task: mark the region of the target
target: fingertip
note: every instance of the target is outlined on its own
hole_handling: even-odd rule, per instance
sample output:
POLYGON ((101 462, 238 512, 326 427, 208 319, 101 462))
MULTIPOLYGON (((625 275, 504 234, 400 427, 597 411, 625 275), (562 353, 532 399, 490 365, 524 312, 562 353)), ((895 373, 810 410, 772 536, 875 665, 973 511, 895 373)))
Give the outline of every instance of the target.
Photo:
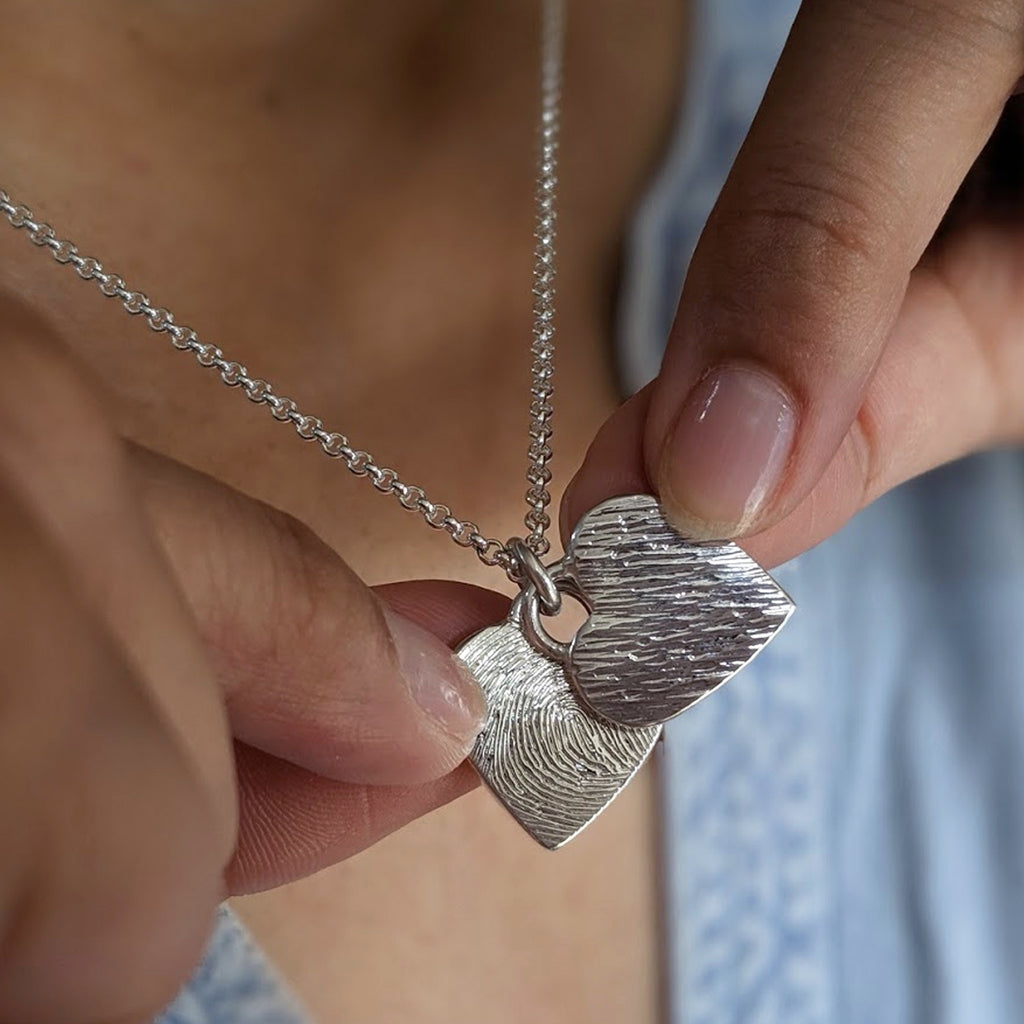
POLYGON ((798 425, 797 404, 784 384, 769 370, 753 364, 734 362, 717 366, 702 377, 683 401, 656 457, 658 489, 666 516, 683 535, 698 540, 722 539, 745 535, 755 530, 783 481, 794 447, 798 425))
POLYGON ((395 781, 415 782, 428 781, 448 772, 468 755, 486 717, 487 705, 482 691, 473 676, 440 640, 422 626, 382 605, 385 621, 393 644, 399 670, 417 710, 422 726, 411 739, 409 755, 421 753, 426 757, 409 757, 407 761, 410 773, 415 768, 414 776, 395 781), (417 750, 421 740, 429 749, 417 750))

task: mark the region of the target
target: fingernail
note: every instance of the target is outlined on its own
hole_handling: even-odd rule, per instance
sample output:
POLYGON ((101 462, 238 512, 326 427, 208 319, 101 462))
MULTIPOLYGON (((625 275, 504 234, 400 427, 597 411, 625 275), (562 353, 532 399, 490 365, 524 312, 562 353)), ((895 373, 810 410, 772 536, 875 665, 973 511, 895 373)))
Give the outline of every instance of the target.
POLYGON ((688 536, 700 539, 722 538, 740 535, 750 527, 780 482, 792 449, 797 423, 795 405, 784 387, 766 371, 734 364, 715 368, 696 385, 683 406, 661 455, 660 492, 668 517, 688 536))
POLYGON ((430 719, 445 732, 468 744, 477 736, 487 714, 486 702, 480 688, 467 669, 434 634, 385 607, 384 616, 394 643, 400 670, 414 700, 430 719))

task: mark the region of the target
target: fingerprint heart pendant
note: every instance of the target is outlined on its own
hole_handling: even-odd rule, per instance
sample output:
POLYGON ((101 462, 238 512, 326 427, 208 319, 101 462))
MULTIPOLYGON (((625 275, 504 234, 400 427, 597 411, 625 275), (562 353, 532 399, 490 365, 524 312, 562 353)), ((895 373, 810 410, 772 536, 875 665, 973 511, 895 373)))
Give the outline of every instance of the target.
POLYGON ((598 815, 637 772, 659 737, 662 723, 706 696, 748 663, 778 631, 793 611, 793 603, 772 578, 734 543, 686 541, 667 523, 655 499, 646 495, 611 498, 583 516, 561 560, 550 567, 527 566, 527 582, 504 623, 473 636, 457 652, 482 686, 490 712, 470 757, 482 778, 528 832, 549 849, 563 845, 598 815), (542 626, 543 596, 557 591, 575 596, 590 615, 569 643, 556 642, 542 626))
POLYGON ((525 829, 546 848, 556 849, 575 836, 613 800, 645 761, 661 733, 661 725, 638 729, 598 720, 579 703, 560 664, 535 650, 523 633, 520 619, 521 607, 515 606, 506 622, 478 633, 463 645, 458 653, 480 684, 488 703, 489 715, 470 757, 481 778, 525 829))
POLYGON ((619 724, 642 726, 664 722, 707 695, 741 669, 768 643, 795 610, 790 598, 761 567, 733 542, 687 542, 669 525, 655 499, 646 495, 612 498, 586 514, 575 529, 557 573, 563 579, 562 586, 578 595, 591 613, 565 652, 559 648, 573 683, 584 702, 596 713, 619 724))

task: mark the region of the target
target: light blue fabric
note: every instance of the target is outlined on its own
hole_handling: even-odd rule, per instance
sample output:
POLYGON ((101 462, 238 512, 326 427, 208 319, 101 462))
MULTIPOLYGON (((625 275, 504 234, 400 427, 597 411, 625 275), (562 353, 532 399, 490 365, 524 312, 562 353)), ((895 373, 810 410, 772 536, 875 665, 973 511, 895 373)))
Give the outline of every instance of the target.
MULTIPOLYGON (((888 495, 833 538, 776 573, 798 603, 798 612, 768 650, 727 686, 670 724, 662 756, 669 1012, 672 1024, 1002 1024, 1024 1022, 1024 458, 1020 451, 994 454, 950 466, 888 495)), ((624 370, 635 388, 655 374, 687 262, 768 77, 797 4, 794 0, 703 0, 690 80, 686 128, 637 220, 620 320, 624 370)))
POLYGON ((782 569, 777 576, 797 601, 799 612, 767 652, 727 686, 673 724, 666 738, 664 778, 672 1019, 677 1024, 1012 1024, 1024 1019, 1024 628, 1024 456, 1006 452, 950 466, 880 501, 836 537, 782 569))
POLYGON ((310 1024, 296 1001, 286 989, 271 966, 236 917, 227 907, 222 907, 202 962, 177 998, 154 1024, 310 1024))

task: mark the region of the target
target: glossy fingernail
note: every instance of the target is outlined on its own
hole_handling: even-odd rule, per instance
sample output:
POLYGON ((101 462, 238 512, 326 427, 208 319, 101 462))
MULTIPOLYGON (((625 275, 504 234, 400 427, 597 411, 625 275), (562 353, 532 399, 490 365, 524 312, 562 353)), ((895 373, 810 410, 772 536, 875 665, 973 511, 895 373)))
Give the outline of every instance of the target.
POLYGON ((394 643, 400 670, 414 700, 430 719, 446 733, 468 746, 480 731, 487 712, 486 702, 481 690, 466 667, 430 631, 386 608, 384 615, 394 643))
POLYGON ((660 494, 668 516, 686 536, 701 539, 734 537, 748 531, 782 479, 798 428, 795 404, 784 387, 773 376, 757 368, 729 363, 713 370, 697 383, 683 406, 663 450, 660 465, 660 494))

